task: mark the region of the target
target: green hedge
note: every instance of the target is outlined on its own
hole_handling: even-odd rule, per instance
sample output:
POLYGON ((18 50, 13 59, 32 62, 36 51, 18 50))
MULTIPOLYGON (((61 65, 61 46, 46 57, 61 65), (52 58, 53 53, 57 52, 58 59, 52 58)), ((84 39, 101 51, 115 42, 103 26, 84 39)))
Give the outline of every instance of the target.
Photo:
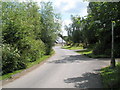
POLYGON ((28 63, 35 62, 38 58, 42 58, 43 55, 48 54, 48 56, 51 52, 53 44, 57 37, 57 32, 59 29, 59 23, 55 22, 56 17, 58 19, 59 19, 55 13, 53 11, 52 3, 48 2, 49 3, 41 3, 41 8, 36 4, 38 3, 32 2, 21 3, 19 2, 4 2, 0 1, 0 2, 2 5, 2 47, 2 53, 3 51, 2 58, 2 71, 0 71, 1 74, 4 74, 12 72, 16 70, 22 69, 25 68, 28 63))
POLYGON ((20 53, 17 48, 11 47, 11 46, 7 44, 3 44, 2 49, 2 74, 6 74, 7 73, 12 72, 17 69, 27 68, 26 67, 25 59, 24 61, 23 59, 20 55, 20 53))

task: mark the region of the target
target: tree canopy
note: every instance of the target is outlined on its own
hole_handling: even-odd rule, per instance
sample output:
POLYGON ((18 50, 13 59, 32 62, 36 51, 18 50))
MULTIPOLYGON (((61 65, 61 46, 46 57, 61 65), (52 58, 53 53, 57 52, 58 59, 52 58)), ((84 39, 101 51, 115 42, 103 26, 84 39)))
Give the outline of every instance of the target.
POLYGON ((102 54, 107 55, 109 58, 111 55, 111 41, 112 41, 111 37, 112 25, 112 21, 114 21, 115 22, 114 31, 115 48, 114 53, 116 57, 120 57, 120 30, 119 32, 120 28, 120 2, 90 2, 88 6, 88 15, 85 17, 80 17, 79 15, 71 17, 72 22, 73 23, 68 26, 65 26, 65 28, 68 33, 68 42, 73 43, 83 43, 84 47, 94 46, 93 47, 93 54, 97 55, 102 54))
POLYGON ((2 6, 2 43, 2 72, 0 73, 5 74, 17 70, 21 69, 26 68, 26 67, 28 63, 36 61, 37 59, 42 57, 42 56, 47 54, 48 55, 50 54, 52 50, 52 46, 53 46, 56 39, 59 31, 60 31, 60 24, 58 21, 60 20, 60 16, 58 14, 54 13, 54 10, 51 2, 41 2, 40 5, 40 7, 37 3, 33 2, 22 2, 22 3, 13 1, 15 2, 0 2, 2 6))

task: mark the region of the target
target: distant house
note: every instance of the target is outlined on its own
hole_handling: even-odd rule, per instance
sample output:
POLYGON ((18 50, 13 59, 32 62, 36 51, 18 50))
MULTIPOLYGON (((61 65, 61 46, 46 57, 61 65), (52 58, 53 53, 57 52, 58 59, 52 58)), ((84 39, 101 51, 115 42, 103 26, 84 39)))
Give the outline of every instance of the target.
POLYGON ((60 36, 56 41, 57 44, 63 44, 63 45, 67 43, 65 42, 67 41, 63 40, 60 36))

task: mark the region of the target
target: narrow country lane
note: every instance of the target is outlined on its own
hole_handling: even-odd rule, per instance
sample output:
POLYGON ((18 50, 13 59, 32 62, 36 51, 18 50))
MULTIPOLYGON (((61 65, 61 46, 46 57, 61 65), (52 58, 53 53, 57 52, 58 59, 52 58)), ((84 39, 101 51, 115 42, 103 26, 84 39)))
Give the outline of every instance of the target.
POLYGON ((49 59, 43 64, 39 66, 39 67, 15 80, 14 81, 7 84, 2 87, 5 88, 98 88, 102 87, 102 83, 101 82, 99 74, 98 76, 99 69, 108 65, 109 64, 109 60, 100 60, 96 59, 88 58, 84 56, 80 55, 77 53, 71 50, 61 49, 61 47, 59 46, 55 46, 54 49, 56 53, 56 54, 49 59))

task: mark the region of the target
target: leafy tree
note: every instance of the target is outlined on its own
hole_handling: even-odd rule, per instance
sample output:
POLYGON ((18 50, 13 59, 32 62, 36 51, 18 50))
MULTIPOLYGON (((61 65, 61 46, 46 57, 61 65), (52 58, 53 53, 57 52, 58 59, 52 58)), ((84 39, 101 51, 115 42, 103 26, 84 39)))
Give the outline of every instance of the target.
POLYGON ((3 64, 2 66, 3 72, 0 73, 4 74, 15 71, 15 70, 22 69, 27 67, 27 63, 33 62, 40 58, 44 55, 46 54, 50 54, 52 47, 57 36, 59 32, 61 26, 59 22, 56 21, 60 20, 60 17, 56 14, 55 14, 51 3, 41 3, 41 9, 36 3, 32 2, 25 2, 27 3, 22 2, 22 3, 13 1, 15 2, 1 2, 2 4, 2 42, 3 40, 2 49, 3 53, 2 58, 3 58, 2 62, 3 64))
POLYGON ((50 54, 52 47, 53 46, 55 41, 57 37, 57 31, 58 33, 60 29, 60 25, 59 22, 56 22, 57 19, 57 21, 61 18, 56 14, 55 14, 53 9, 52 4, 51 2, 45 3, 46 2, 41 2, 41 10, 40 10, 42 17, 41 16, 42 27, 41 38, 44 43, 45 43, 46 47, 46 54, 50 54))
POLYGON ((120 24, 120 16, 119 18, 120 10, 120 2, 90 2, 88 8, 88 14, 87 16, 83 18, 79 18, 78 16, 72 17, 72 24, 70 26, 66 26, 65 28, 68 32, 68 36, 72 43, 76 43, 81 41, 83 43, 84 47, 94 46, 93 53, 93 54, 98 55, 106 55, 108 57, 112 56, 111 55, 111 37, 112 21, 116 22, 115 23, 114 30, 114 36, 115 44, 114 53, 115 57, 120 57, 120 50, 119 46, 120 38, 119 28, 120 24))

